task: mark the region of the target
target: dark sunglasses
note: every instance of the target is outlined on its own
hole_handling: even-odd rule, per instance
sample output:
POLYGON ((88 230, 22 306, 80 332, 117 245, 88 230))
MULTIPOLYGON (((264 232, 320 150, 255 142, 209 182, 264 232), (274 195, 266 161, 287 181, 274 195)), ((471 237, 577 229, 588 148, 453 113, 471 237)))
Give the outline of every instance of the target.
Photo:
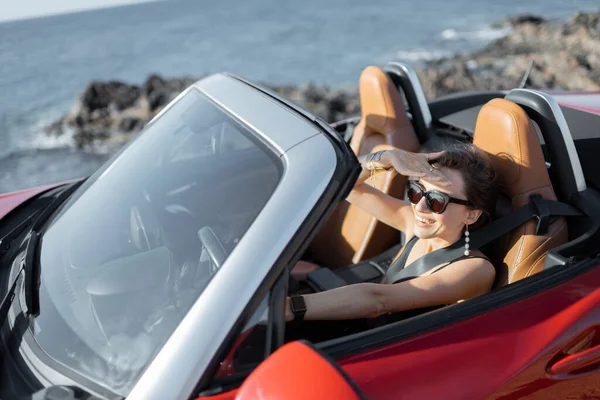
POLYGON ((425 191, 421 185, 415 181, 408 181, 407 197, 412 204, 416 204, 420 201, 422 197, 425 197, 427 208, 434 213, 439 214, 443 213, 450 202, 468 206, 473 206, 469 201, 460 199, 454 198, 444 193, 435 190, 429 191, 425 191))

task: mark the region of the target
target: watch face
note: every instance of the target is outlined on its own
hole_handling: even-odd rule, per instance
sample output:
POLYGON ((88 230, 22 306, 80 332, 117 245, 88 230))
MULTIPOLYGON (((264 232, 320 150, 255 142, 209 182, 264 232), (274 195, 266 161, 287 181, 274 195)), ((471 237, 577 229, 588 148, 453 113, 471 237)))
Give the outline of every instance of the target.
POLYGON ((302 312, 306 311, 306 305, 303 297, 301 296, 294 296, 292 297, 291 298, 291 307, 293 312, 302 312))

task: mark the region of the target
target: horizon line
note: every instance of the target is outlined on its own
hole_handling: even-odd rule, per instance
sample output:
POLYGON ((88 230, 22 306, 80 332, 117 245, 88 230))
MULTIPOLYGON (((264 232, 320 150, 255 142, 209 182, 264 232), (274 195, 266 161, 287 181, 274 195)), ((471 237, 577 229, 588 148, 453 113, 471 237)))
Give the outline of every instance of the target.
POLYGON ((117 8, 140 5, 147 3, 163 1, 168 1, 166 0, 123 0, 126 2, 119 4, 115 4, 106 6, 102 5, 98 5, 86 8, 74 9, 63 11, 50 12, 31 16, 19 16, 12 18, 11 17, 4 19, 0 18, 0 24, 16 22, 21 22, 65 15, 78 14, 106 9, 110 9, 117 8))

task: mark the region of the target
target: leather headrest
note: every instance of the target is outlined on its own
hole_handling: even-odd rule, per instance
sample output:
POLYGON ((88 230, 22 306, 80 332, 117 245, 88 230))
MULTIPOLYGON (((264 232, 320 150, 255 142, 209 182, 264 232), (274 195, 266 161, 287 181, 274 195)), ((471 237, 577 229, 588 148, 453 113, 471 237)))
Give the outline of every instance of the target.
POLYGON ((500 191, 511 198, 513 207, 517 207, 528 202, 531 194, 536 193, 541 194, 543 198, 551 200, 556 199, 547 170, 543 153, 535 128, 524 110, 516 104, 507 100, 498 98, 490 101, 482 107, 478 115, 474 136, 473 143, 488 154, 491 162, 496 172, 500 191))
POLYGON ((378 133, 385 134, 397 129, 401 126, 409 122, 405 112, 401 97, 399 95, 398 90, 385 72, 380 68, 373 66, 367 66, 360 75, 359 87, 361 110, 366 129, 371 133, 378 133))

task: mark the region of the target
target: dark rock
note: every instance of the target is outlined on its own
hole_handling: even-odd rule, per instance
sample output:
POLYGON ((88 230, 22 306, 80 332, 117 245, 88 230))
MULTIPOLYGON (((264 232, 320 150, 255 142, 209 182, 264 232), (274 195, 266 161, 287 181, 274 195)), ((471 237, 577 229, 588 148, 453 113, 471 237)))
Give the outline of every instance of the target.
POLYGON ((169 89, 167 83, 164 79, 157 75, 151 75, 142 86, 142 94, 147 98, 150 109, 153 111, 165 105, 168 101, 169 96, 168 91, 169 89))
POLYGON ((119 125, 119 130, 123 131, 124 132, 132 132, 140 129, 143 127, 144 123, 141 119, 134 117, 124 117, 121 121, 119 125))
POLYGON ((167 89, 167 82, 161 77, 155 74, 149 76, 142 86, 142 94, 146 96, 150 95, 155 91, 163 91, 167 89))
POLYGON ((123 110, 132 105, 140 95, 140 91, 138 87, 129 85, 116 81, 112 81, 107 83, 97 82, 92 82, 84 91, 81 97, 81 103, 89 112, 99 109, 103 109, 112 104, 118 111, 123 110))
POLYGON ((329 109, 330 109, 332 113, 345 113, 347 112, 348 96, 344 93, 340 93, 331 98, 329 102, 329 109))
POLYGON ((74 141, 77 148, 86 148, 95 142, 104 142, 110 138, 110 134, 107 130, 97 127, 90 126, 77 132, 74 136, 74 141))
POLYGON ((107 107, 110 102, 110 100, 107 94, 106 85, 100 82, 92 82, 84 91, 81 97, 81 104, 88 110, 95 110, 95 109, 107 107))
POLYGON ((300 88, 300 89, 303 94, 304 99, 309 102, 318 103, 322 101, 326 98, 326 94, 327 88, 317 88, 313 83, 309 83, 309 84, 305 86, 300 88))
POLYGON ((529 24, 540 25, 547 22, 543 17, 538 16, 529 14, 520 15, 509 18, 503 22, 503 25, 517 26, 523 24, 529 24))
POLYGON ((170 98, 169 92, 165 89, 166 90, 155 90, 150 93, 147 97, 148 103, 152 112, 162 107, 168 103, 170 98))

